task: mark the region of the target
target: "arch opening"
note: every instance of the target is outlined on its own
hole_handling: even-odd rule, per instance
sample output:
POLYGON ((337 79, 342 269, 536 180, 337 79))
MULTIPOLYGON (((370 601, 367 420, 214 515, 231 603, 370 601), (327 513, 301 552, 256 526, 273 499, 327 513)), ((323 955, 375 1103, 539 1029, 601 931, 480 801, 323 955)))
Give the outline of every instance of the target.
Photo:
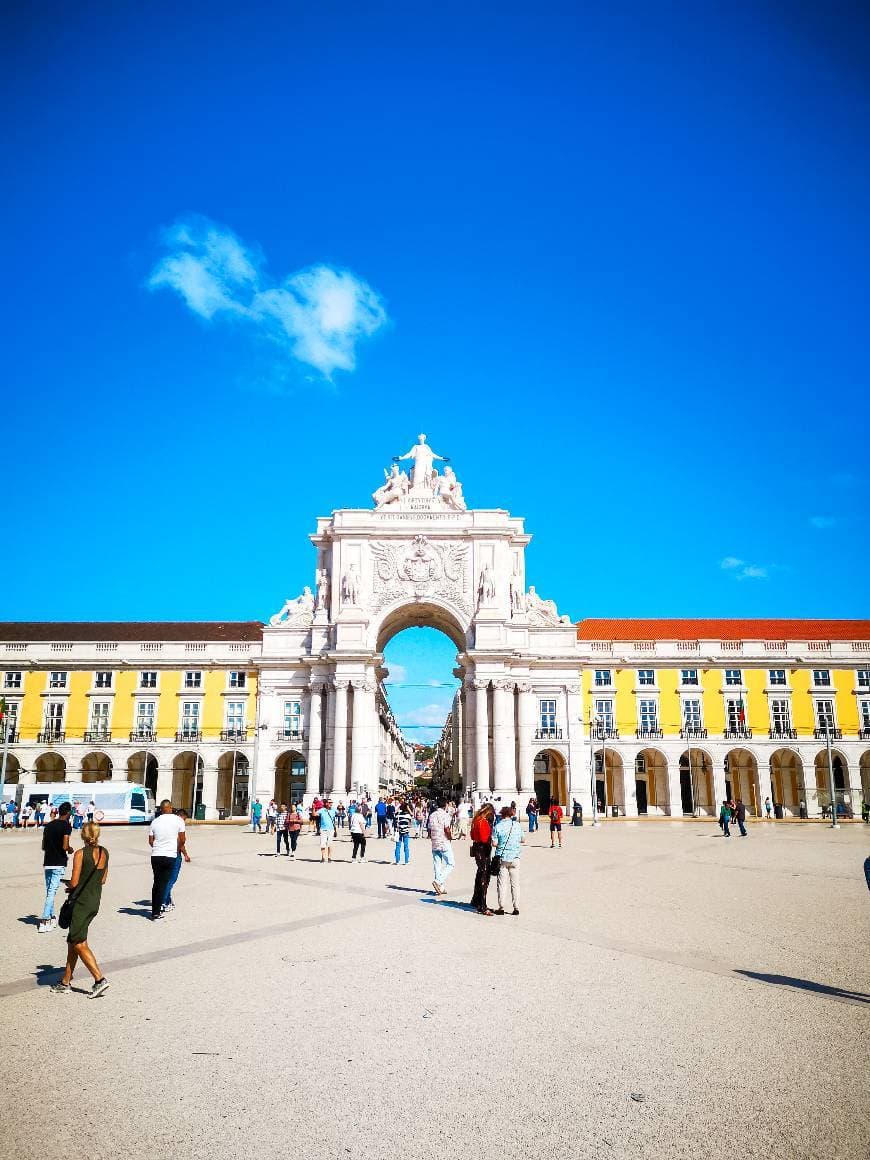
POLYGON ((533 763, 535 795, 542 815, 546 814, 553 802, 561 804, 568 802, 567 765, 564 755, 553 748, 537 751, 533 763))
POLYGON ((635 756, 635 784, 638 815, 667 815, 669 805, 668 767, 665 755, 657 749, 647 747, 635 756))

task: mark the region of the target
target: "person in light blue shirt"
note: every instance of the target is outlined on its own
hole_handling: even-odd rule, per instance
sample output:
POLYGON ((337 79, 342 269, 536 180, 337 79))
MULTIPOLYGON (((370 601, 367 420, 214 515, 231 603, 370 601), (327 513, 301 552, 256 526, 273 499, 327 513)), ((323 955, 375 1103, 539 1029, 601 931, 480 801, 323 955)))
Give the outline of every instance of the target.
POLYGON ((500 860, 497 877, 497 895, 498 907, 493 913, 504 916, 503 899, 506 895, 508 881, 510 886, 512 915, 519 915, 519 863, 521 855, 521 847, 524 843, 522 827, 514 816, 510 806, 504 806, 501 811, 500 819, 494 828, 492 838, 493 854, 500 860))
POLYGON ((336 821, 336 815, 331 798, 328 799, 318 812, 320 836, 321 862, 331 862, 333 844, 335 839, 336 821))

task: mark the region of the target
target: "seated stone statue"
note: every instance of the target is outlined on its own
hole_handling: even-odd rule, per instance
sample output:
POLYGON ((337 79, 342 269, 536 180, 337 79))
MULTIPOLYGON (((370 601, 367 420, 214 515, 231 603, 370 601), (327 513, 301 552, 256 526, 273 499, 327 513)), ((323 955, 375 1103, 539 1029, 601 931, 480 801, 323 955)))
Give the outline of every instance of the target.
POLYGON ((372 498, 377 509, 399 500, 406 495, 409 489, 409 482, 407 474, 399 469, 398 465, 394 463, 388 472, 385 468, 385 483, 373 493, 372 498))
POLYGON ((275 626, 282 624, 309 624, 313 618, 315 606, 315 601, 310 588, 306 586, 299 597, 288 599, 279 611, 270 618, 270 625, 275 626))

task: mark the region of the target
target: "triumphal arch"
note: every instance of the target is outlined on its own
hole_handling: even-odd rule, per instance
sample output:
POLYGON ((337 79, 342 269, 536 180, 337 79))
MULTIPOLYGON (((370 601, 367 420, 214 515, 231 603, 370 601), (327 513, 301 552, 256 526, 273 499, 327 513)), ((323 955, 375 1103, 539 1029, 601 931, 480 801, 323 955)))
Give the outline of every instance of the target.
POLYGON ((548 756, 562 801, 588 798, 588 745, 583 739, 581 693, 575 624, 526 582, 525 550, 530 540, 522 520, 504 510, 469 508, 460 482, 447 459, 435 452, 423 434, 405 454, 394 457, 369 509, 341 509, 319 519, 311 539, 317 554, 314 582, 273 616, 263 632, 257 765, 264 770, 275 767, 270 747, 286 695, 301 692, 304 708, 298 748, 304 761, 306 798, 323 791, 346 797, 364 788, 377 795, 379 748, 378 691, 387 673, 382 651, 393 636, 412 625, 439 628, 456 645, 460 691, 453 710, 465 789, 521 801, 533 793, 542 752, 548 756), (551 722, 541 723, 541 700, 554 704, 551 722))

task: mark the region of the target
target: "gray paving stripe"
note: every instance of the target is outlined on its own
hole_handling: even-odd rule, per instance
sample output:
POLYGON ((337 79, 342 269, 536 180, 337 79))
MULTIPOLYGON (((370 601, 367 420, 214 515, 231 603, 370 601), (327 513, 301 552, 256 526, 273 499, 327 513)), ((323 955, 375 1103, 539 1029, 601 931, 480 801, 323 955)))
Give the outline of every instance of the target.
MULTIPOLYGON (((377 911, 410 905, 413 900, 382 897, 377 905, 359 906, 323 915, 276 924, 247 931, 237 932, 174 947, 165 947, 123 958, 106 961, 104 967, 107 976, 144 965, 175 959, 222 949, 242 943, 260 940, 312 927, 321 926, 360 916, 371 915, 377 911)), ((38 982, 32 975, 0 986, 0 998, 21 994, 46 985, 38 982)), ((62 964, 57 967, 58 977, 62 970, 62 964)))

